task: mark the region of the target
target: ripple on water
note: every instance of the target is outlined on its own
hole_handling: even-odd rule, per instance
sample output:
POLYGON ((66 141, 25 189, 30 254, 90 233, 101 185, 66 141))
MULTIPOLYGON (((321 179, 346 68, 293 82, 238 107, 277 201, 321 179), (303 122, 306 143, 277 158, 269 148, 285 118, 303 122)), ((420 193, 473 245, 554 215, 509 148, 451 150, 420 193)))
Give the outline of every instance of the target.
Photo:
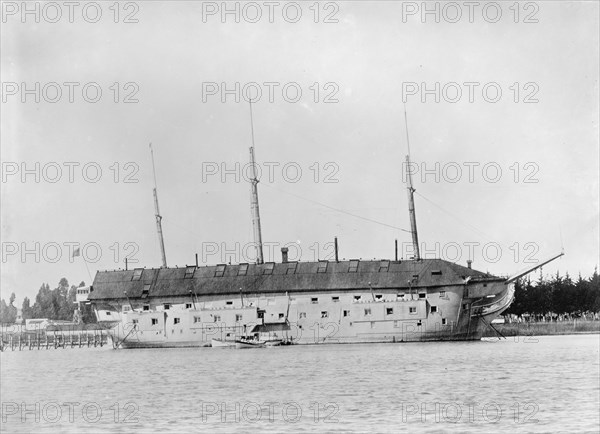
POLYGON ((600 423, 598 414, 599 400, 598 336, 559 336, 517 341, 390 344, 371 344, 288 347, 239 351, 210 349, 136 350, 46 350, 2 353, 1 358, 1 403, 39 404, 78 402, 80 407, 92 403, 102 410, 102 417, 96 422, 87 421, 79 411, 70 423, 66 409, 61 420, 54 424, 8 416, 0 431, 125 432, 136 430, 148 432, 199 430, 216 433, 238 431, 283 432, 364 431, 374 429, 380 432, 455 432, 482 433, 501 431, 532 432, 569 431, 597 431, 600 423), (116 423, 114 407, 120 408, 116 423), (126 417, 136 423, 123 423, 126 417))

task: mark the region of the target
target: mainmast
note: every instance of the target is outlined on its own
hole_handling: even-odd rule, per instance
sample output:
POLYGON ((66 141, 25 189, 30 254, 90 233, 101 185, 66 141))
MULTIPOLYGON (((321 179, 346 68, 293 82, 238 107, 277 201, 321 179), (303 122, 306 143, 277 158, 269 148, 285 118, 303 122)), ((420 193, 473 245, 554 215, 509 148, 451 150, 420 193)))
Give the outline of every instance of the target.
POLYGON ((404 111, 405 118, 406 132, 408 153, 406 156, 407 186, 408 199, 409 205, 409 211, 414 257, 415 260, 420 260, 420 255, 416 219, 414 199, 414 192, 417 191, 413 188, 412 177, 412 168, 410 162, 410 149, 407 118, 406 107, 404 111))
POLYGON ((161 224, 162 217, 159 211, 159 206, 157 192, 157 187, 155 166, 154 162, 152 145, 150 142, 150 149, 151 153, 153 170, 154 182, 154 187, 153 191, 155 210, 156 223, 160 246, 162 258, 162 267, 167 268, 165 249, 162 228, 162 222, 161 224))
POLYGON ((264 264, 261 227, 260 222, 260 217, 257 185, 259 181, 257 177, 256 170, 254 150, 254 135, 252 111, 252 102, 250 99, 250 109, 251 131, 252 145, 249 149, 250 154, 251 176, 251 207, 254 238, 255 246, 256 250, 257 264, 264 264))

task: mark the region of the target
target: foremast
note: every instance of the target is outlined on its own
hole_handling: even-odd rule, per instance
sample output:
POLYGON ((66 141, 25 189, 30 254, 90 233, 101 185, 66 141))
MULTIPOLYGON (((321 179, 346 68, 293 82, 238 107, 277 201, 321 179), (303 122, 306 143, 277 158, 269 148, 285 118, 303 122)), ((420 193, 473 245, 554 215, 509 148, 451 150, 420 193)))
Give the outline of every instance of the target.
POLYGON ((154 186, 153 191, 155 210, 155 214, 157 229, 162 259, 162 267, 166 268, 167 266, 166 256, 164 242, 162 227, 162 216, 160 215, 158 199, 157 192, 157 187, 155 165, 153 155, 153 150, 151 142, 150 147, 152 161, 154 182, 154 186))
POLYGON ((420 260, 420 254, 416 218, 414 199, 414 192, 416 191, 413 186, 412 179, 412 169, 410 159, 410 149, 407 118, 406 109, 404 111, 408 154, 406 156, 407 189, 408 197, 410 223, 414 255, 414 260, 420 260))
POLYGON ((256 248, 256 260, 257 264, 264 264, 261 226, 257 185, 259 181, 257 177, 255 161, 254 146, 254 133, 252 111, 252 102, 250 99, 250 109, 251 131, 252 145, 249 149, 250 156, 251 176, 250 182, 251 184, 251 208, 253 228, 255 248, 256 248))

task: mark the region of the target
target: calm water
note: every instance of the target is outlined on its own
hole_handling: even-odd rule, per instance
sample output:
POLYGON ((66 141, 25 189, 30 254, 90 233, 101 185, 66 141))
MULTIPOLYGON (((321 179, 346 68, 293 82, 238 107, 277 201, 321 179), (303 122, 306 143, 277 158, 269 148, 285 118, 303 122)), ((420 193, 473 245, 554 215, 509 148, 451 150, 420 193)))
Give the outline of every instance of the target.
POLYGON ((65 432, 161 432, 166 431, 239 432, 328 432, 332 431, 425 432, 598 432, 600 424, 598 409, 600 392, 599 335, 577 335, 511 339, 495 342, 379 344, 308 346, 240 350, 204 348, 198 349, 138 350, 76 349, 4 352, 1 357, 2 432, 58 431, 65 432))

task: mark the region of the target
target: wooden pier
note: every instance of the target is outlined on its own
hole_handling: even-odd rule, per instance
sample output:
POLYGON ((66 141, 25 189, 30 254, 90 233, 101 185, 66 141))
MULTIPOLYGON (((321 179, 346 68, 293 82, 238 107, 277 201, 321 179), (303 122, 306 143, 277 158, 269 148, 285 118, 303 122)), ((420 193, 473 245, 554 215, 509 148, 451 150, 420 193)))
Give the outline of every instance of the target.
POLYGON ((85 331, 78 333, 66 332, 26 333, 2 333, 0 340, 0 351, 14 350, 27 350, 79 348, 103 347, 109 343, 109 336, 104 330, 94 330, 93 333, 89 331, 85 331))

